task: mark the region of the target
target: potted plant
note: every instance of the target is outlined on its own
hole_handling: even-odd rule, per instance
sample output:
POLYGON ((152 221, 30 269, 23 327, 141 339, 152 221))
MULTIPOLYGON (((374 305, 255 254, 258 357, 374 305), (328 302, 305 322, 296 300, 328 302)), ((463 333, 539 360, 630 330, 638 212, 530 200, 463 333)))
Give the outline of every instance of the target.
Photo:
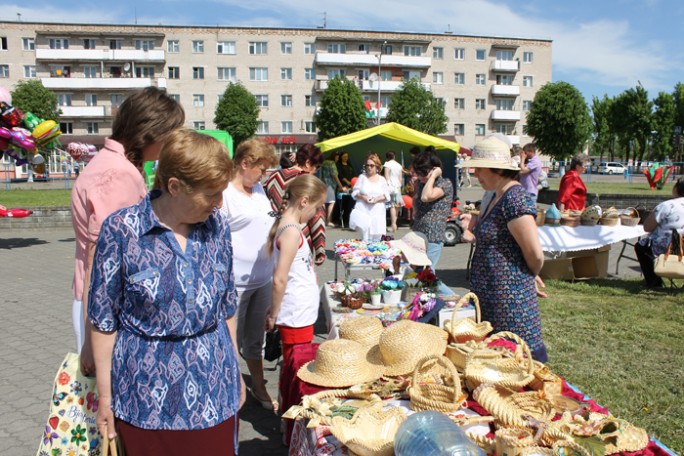
POLYGON ((364 282, 362 285, 362 292, 368 297, 368 302, 375 306, 379 306, 381 298, 381 292, 378 281, 371 281, 369 282, 364 282))
POLYGON ((417 293, 422 291, 424 292, 437 293, 437 289, 440 281, 434 272, 429 266, 416 273, 417 272, 413 272, 405 276, 407 286, 402 297, 404 301, 411 302, 417 293))
POLYGON ((380 284, 380 288, 382 291, 382 298, 385 304, 394 306, 398 304, 401 300, 402 290, 405 286, 405 282, 402 281, 393 277, 388 277, 383 280, 380 284))

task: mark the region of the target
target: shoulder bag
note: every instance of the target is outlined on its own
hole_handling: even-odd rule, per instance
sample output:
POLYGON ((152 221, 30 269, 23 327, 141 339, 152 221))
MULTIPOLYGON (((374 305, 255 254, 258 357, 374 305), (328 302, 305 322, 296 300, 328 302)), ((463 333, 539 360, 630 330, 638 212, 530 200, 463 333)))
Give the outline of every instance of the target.
POLYGON ((659 255, 656 260, 654 270, 655 274, 660 277, 673 279, 684 278, 684 263, 683 259, 684 255, 683 236, 674 229, 672 231, 672 240, 666 253, 659 255))

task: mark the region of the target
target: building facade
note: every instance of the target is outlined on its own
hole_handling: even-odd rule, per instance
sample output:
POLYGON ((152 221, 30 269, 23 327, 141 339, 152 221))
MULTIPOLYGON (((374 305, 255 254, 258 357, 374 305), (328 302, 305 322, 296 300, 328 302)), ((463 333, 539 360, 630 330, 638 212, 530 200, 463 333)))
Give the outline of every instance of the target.
POLYGON ((261 109, 257 134, 282 149, 317 140, 314 118, 318 103, 330 80, 338 76, 355 80, 369 109, 369 127, 378 121, 382 122, 393 95, 407 78, 417 78, 444 102, 449 128, 444 136, 470 147, 486 134, 496 132, 509 136, 513 143, 523 144, 531 140, 525 134, 525 118, 537 90, 552 79, 552 50, 550 40, 466 36, 449 33, 435 34, 316 29, 60 24, 17 22, 0 22, 0 85, 12 91, 18 81, 36 78, 56 93, 61 111, 62 142, 79 141, 100 145, 111 130, 112 117, 123 100, 132 90, 152 85, 164 88, 181 102, 186 110, 187 127, 213 129, 215 108, 228 83, 240 81, 255 97, 261 109))

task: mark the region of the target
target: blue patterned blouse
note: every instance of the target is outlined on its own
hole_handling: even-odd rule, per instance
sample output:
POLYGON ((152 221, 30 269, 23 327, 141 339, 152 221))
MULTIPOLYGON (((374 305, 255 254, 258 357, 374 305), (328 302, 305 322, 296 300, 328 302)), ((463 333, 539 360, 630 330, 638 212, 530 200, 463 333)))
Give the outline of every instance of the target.
POLYGON ((228 224, 217 210, 206 221, 193 227, 184 253, 170 230, 161 225, 152 208, 151 201, 160 194, 152 191, 140 204, 115 212, 105 220, 97 243, 90 290, 88 316, 95 327, 104 332, 117 331, 112 363, 112 403, 115 416, 135 426, 146 429, 191 430, 213 427, 234 415, 239 407, 240 389, 240 373, 232 341, 225 320, 235 314, 237 306, 232 267, 232 243, 228 224))

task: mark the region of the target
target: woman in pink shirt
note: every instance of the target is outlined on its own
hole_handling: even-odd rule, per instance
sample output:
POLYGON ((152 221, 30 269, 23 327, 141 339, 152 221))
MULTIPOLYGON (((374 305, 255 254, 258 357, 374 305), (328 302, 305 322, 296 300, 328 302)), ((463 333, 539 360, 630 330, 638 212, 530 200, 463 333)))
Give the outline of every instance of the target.
POLYGON ((139 203, 147 192, 142 172, 143 162, 157 160, 162 142, 171 131, 183 126, 186 117, 182 106, 162 90, 155 87, 148 87, 130 95, 121 105, 113 122, 111 136, 105 139, 105 145, 84 169, 74 186, 71 197, 72 221, 76 238, 75 269, 72 289, 74 298, 72 313, 77 349, 81 354, 81 366, 85 374, 94 374, 94 364, 90 343, 89 324, 84 317, 87 313, 87 293, 90 277, 90 267, 101 226, 104 219, 116 210, 139 203))

